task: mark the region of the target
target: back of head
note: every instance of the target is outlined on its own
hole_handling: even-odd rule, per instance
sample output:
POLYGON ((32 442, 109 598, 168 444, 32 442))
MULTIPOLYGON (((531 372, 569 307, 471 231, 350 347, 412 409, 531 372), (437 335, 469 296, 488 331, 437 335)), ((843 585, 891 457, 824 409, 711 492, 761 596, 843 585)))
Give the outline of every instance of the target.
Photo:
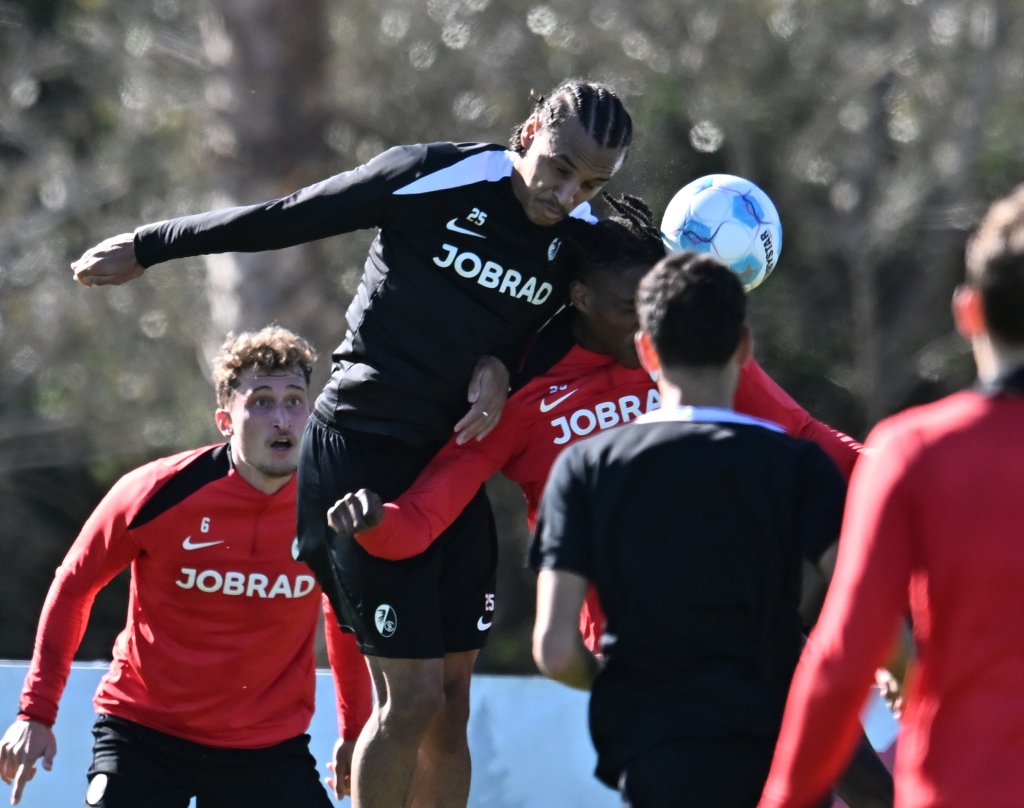
POLYGON ((746 295, 737 276, 723 264, 708 256, 691 252, 675 253, 661 261, 642 279, 638 292, 637 305, 641 329, 649 335, 662 364, 667 367, 704 367, 725 365, 739 345, 745 324, 746 295))
POLYGON ((257 332, 244 332, 236 336, 229 333, 213 363, 212 377, 216 390, 218 407, 227 407, 241 374, 252 367, 259 374, 274 374, 300 371, 308 386, 316 356, 315 351, 307 341, 290 331, 277 325, 270 325, 257 332))
POLYGON ((1021 185, 1009 196, 993 204, 968 244, 966 253, 967 282, 980 291, 988 331, 997 341, 1024 347, 1024 185, 1021 185))
POLYGON ((660 231, 654 221, 654 214, 639 196, 624 195, 617 199, 606 194, 605 199, 615 212, 613 216, 601 220, 595 225, 580 229, 567 242, 563 260, 571 277, 590 287, 598 276, 619 273, 638 266, 651 267, 665 256, 665 251, 660 231))
MULTIPOLYGON (((632 137, 632 123, 631 118, 618 96, 608 87, 602 84, 578 79, 563 82, 546 96, 536 97, 534 112, 542 127, 555 128, 570 118, 576 118, 599 146, 614 149, 625 149, 630 145, 632 137)), ((516 128, 510 142, 510 148, 519 153, 525 152, 520 139, 524 123, 516 128)))

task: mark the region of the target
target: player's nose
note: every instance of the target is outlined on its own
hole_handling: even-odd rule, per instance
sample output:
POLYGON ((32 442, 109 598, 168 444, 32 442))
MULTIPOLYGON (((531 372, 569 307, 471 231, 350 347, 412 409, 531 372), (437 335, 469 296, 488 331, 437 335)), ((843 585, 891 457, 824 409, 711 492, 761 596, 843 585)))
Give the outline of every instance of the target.
POLYGON ((555 190, 555 195, 561 207, 567 212, 571 212, 576 206, 576 199, 580 191, 580 183, 574 178, 561 183, 555 190))

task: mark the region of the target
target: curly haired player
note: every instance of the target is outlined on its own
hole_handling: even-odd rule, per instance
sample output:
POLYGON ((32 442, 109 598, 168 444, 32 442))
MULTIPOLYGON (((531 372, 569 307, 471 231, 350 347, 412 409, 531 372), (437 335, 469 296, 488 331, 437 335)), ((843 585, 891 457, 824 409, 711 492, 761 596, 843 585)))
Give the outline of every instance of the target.
MULTIPOLYGON (((259 332, 228 337, 213 365, 217 398, 216 423, 227 442, 156 460, 120 478, 90 517, 57 572, 41 615, 31 667, 21 697, 19 717, 0 742, 0 776, 13 787, 12 802, 17 803, 41 756, 43 768, 50 769, 57 749, 52 730, 61 696, 96 593, 126 566, 132 566, 128 622, 113 647, 113 660, 96 693, 95 744, 85 804, 105 808, 186 808, 193 796, 202 805, 234 806, 331 805, 309 752, 307 731, 314 707, 315 680, 314 637, 322 598, 312 574, 295 557, 296 470, 301 432, 309 413, 307 387, 315 355, 307 341, 273 325, 259 332)), ((324 601, 330 647, 341 640, 328 604, 324 601)), ((366 686, 359 679, 335 684, 348 692, 366 686)))

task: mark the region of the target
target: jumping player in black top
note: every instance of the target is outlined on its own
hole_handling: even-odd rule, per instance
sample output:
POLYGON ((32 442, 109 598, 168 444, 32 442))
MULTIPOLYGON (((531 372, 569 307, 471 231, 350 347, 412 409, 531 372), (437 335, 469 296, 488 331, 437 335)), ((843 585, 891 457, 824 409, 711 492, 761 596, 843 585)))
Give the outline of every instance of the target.
POLYGON ((523 341, 564 303, 569 278, 557 259, 564 237, 593 219, 587 203, 621 166, 632 137, 632 122, 618 98, 604 86, 572 81, 557 87, 516 131, 509 151, 496 145, 443 143, 392 148, 363 166, 269 203, 194 215, 146 226, 96 245, 73 265, 76 279, 86 285, 119 284, 141 275, 147 267, 172 258, 222 252, 276 249, 361 228, 379 227, 359 289, 347 313, 348 332, 334 355, 334 372, 307 427, 299 473, 299 537, 301 558, 312 566, 344 629, 354 631, 372 671, 379 705, 356 746, 352 782, 356 808, 390 808, 401 803, 411 786, 415 806, 461 806, 468 800, 469 756, 465 737, 470 672, 491 620, 495 561, 493 516, 482 492, 455 525, 422 556, 396 563, 372 558, 353 540, 328 531, 326 512, 343 494, 366 487, 391 500, 400 495, 455 430, 463 441, 484 436, 497 422, 507 394, 511 365, 523 341))
POLYGON ((843 511, 846 485, 837 467, 816 444, 787 436, 779 426, 736 413, 731 407, 740 369, 751 353, 743 289, 733 273, 710 258, 685 253, 663 260, 640 282, 638 352, 644 368, 657 376, 663 408, 568 448, 553 466, 540 509, 530 561, 540 571, 533 655, 541 669, 551 677, 591 691, 590 728, 599 757, 597 777, 622 791, 624 805, 640 808, 698 805, 704 808, 755 808, 767 775, 791 677, 802 646, 799 607, 802 559, 821 564, 830 575, 843 511), (603 647, 605 664, 584 647, 577 620, 589 582, 594 584, 607 619, 603 647))

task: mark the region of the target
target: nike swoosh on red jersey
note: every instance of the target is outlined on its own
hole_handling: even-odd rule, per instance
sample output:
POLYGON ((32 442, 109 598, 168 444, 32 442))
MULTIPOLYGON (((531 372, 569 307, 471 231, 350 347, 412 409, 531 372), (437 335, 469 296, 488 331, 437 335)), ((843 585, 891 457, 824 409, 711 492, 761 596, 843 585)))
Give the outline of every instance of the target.
POLYGON ((447 223, 446 228, 452 231, 472 236, 486 239, 487 236, 477 232, 462 228, 456 225, 457 218, 454 218, 447 223))
POLYGON ((191 543, 191 536, 188 536, 184 541, 182 545, 185 550, 192 550, 199 549, 223 543, 223 540, 210 542, 198 543, 191 543))
POLYGON ((542 397, 540 404, 540 410, 543 414, 549 411, 576 392, 578 391, 578 388, 556 400, 550 404, 546 403, 542 397))

